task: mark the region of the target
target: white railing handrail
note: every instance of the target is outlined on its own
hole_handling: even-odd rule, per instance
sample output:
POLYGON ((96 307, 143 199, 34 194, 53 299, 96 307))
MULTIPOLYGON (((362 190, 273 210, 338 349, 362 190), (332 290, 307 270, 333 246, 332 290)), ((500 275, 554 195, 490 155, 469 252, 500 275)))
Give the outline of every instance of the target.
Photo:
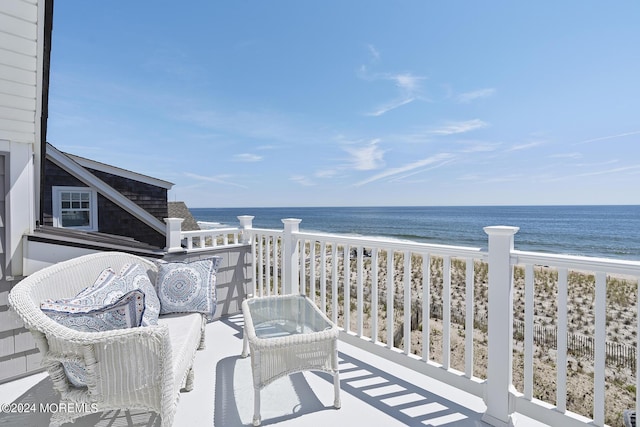
POLYGON ((238 227, 229 227, 225 228, 220 228, 210 229, 196 230, 182 231, 181 234, 182 238, 189 237, 197 237, 202 236, 217 235, 237 233, 242 230, 238 227))
POLYGON ((595 257, 555 254, 513 250, 512 253, 512 264, 530 264, 545 265, 568 268, 573 270, 596 271, 604 271, 608 273, 635 276, 640 275, 640 261, 624 260, 595 257))
POLYGON ((260 228, 254 228, 251 230, 253 235, 258 234, 263 235, 274 236, 278 237, 283 235, 283 230, 274 229, 260 228))

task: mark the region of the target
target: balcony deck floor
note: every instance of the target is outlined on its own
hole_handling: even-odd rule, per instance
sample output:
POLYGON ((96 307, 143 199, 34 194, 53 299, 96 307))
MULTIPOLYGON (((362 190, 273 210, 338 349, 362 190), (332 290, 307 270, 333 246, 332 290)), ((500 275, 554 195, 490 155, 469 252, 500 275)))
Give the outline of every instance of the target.
MULTIPOLYGON (((312 372, 297 373, 277 380, 262 390, 262 425, 295 426, 342 425, 401 426, 487 426, 481 420, 485 407, 482 399, 343 342, 339 342, 340 374, 342 407, 338 410, 333 408, 333 389, 332 378, 329 374, 312 372)), ((237 315, 208 324, 206 350, 198 352, 195 362, 195 384, 193 392, 182 393, 175 417, 174 426, 198 427, 203 426, 230 427, 251 425, 253 406, 253 391, 249 358, 241 359, 242 341, 242 316, 237 315)), ((46 374, 39 374, 0 385, 1 403, 16 402, 29 402, 42 403, 58 401, 46 374)), ((160 426, 159 417, 152 413, 129 411, 112 411, 87 416, 65 426, 109 427, 160 426)), ((0 414, 0 425, 47 426, 51 414, 37 412, 26 414, 0 414)), ((518 426, 540 426, 544 425, 516 414, 518 426)))

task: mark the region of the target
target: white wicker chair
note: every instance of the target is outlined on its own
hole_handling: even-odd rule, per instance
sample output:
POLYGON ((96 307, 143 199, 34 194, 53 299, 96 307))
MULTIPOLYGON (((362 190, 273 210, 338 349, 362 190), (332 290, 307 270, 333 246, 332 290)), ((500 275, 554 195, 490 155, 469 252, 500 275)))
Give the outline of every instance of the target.
POLYGON ((205 319, 201 314, 172 315, 167 321, 161 317, 157 326, 141 327, 100 332, 79 332, 66 327, 50 319, 40 309, 40 302, 45 299, 56 299, 72 297, 91 284, 105 268, 112 267, 117 271, 126 263, 138 263, 145 267, 153 282, 157 270, 153 263, 140 257, 124 253, 106 252, 79 257, 45 268, 25 278, 12 289, 9 296, 9 303, 32 333, 43 356, 42 365, 47 369, 56 390, 60 392, 61 404, 71 404, 77 412, 61 411, 54 414, 51 421, 52 425, 58 425, 94 411, 103 411, 119 409, 144 409, 160 414, 162 426, 171 426, 181 389, 190 390, 193 386, 193 365, 196 349, 203 348, 205 319), (61 363, 70 360, 85 362, 87 372, 87 388, 77 388, 70 384, 61 363), (181 343, 181 349, 171 348, 171 336, 181 343), (171 327, 170 322, 177 322, 176 327, 171 327))

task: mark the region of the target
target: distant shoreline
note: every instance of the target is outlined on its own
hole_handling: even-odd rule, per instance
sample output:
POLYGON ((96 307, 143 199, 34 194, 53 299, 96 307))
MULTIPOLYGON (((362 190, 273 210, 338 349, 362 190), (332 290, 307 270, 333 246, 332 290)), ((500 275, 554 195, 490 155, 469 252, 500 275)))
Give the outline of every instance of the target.
POLYGON ((233 227, 239 224, 237 217, 241 215, 253 215, 253 228, 283 229, 282 219, 294 217, 302 219, 300 226, 301 231, 363 236, 425 243, 482 248, 486 248, 488 239, 483 227, 494 225, 508 225, 520 227, 515 236, 515 249, 526 251, 640 261, 640 205, 507 205, 501 206, 464 206, 442 207, 432 206, 348 207, 220 208, 191 208, 195 220, 221 224, 220 227, 233 227))

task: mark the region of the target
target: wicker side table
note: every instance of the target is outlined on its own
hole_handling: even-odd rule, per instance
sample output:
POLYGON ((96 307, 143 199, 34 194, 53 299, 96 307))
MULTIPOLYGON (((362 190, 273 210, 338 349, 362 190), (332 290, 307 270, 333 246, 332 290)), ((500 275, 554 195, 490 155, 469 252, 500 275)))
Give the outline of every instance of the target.
POLYGON ((292 373, 307 370, 319 370, 331 373, 334 377, 334 406, 340 409, 339 382, 337 347, 338 328, 318 308, 310 299, 302 295, 287 295, 246 299, 242 304, 244 320, 243 347, 242 356, 246 357, 250 350, 254 392, 254 408, 253 425, 257 426, 261 424, 260 409, 260 391, 274 380, 292 373))

